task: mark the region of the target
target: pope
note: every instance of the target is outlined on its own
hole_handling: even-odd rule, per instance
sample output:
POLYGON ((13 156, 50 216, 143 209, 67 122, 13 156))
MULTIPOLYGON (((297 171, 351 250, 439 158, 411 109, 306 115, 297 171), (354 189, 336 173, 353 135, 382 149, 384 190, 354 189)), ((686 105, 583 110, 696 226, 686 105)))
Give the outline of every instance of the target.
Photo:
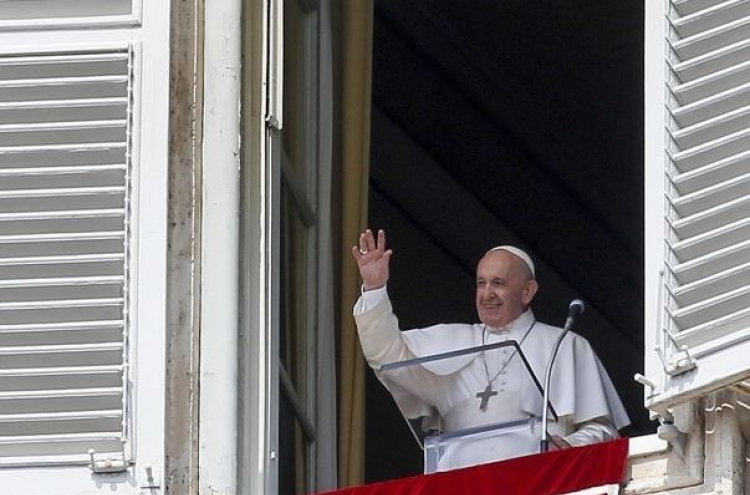
MULTIPOLYGON (((514 246, 502 245, 488 250, 477 264, 475 303, 479 322, 468 324, 440 324, 418 329, 401 330, 387 293, 392 250, 386 248, 386 233, 381 229, 376 236, 369 229, 362 233, 352 251, 362 279, 362 294, 356 303, 353 312, 365 358, 392 395, 403 415, 408 419, 422 418, 423 429, 456 432, 476 427, 513 424, 542 415, 542 396, 514 347, 510 346, 380 372, 384 364, 511 340, 516 341, 536 377, 543 377, 555 343, 562 329, 537 321, 530 306, 539 288, 533 261, 526 252, 514 246)), ((549 425, 551 448, 565 448, 618 438, 618 430, 629 424, 629 419, 606 371, 589 344, 583 337, 571 332, 562 341, 552 372, 549 398, 559 418, 549 425)), ((446 450, 437 469, 446 470, 539 452, 539 434, 523 428, 495 437, 485 437, 459 443, 446 450)))

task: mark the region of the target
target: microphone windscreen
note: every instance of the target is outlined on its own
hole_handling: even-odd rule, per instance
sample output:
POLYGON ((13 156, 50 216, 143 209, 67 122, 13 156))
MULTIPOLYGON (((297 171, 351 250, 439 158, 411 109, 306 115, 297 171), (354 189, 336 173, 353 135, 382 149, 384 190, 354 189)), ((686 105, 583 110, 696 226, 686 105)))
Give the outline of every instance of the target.
POLYGON ((583 301, 579 299, 575 299, 570 303, 569 310, 569 315, 573 317, 577 317, 578 315, 582 314, 585 308, 585 305, 583 301))

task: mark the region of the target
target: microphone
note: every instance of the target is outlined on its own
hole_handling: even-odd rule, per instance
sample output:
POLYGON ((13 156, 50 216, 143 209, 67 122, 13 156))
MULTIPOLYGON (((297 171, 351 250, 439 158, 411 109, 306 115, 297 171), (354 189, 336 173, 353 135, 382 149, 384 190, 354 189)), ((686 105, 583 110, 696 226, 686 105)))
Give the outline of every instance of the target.
POLYGON ((579 299, 575 299, 570 304, 567 319, 563 329, 556 340, 546 368, 544 389, 543 390, 543 406, 541 422, 542 422, 540 445, 540 452, 546 452, 549 447, 549 441, 547 437, 548 425, 548 410, 550 406, 550 392, 552 368, 563 339, 569 332, 575 322, 576 318, 582 314, 585 308, 583 301, 579 299))
POLYGON ((585 306, 584 302, 579 299, 575 299, 570 303, 569 308, 568 315, 564 326, 564 330, 566 331, 570 330, 578 317, 584 312, 585 306))

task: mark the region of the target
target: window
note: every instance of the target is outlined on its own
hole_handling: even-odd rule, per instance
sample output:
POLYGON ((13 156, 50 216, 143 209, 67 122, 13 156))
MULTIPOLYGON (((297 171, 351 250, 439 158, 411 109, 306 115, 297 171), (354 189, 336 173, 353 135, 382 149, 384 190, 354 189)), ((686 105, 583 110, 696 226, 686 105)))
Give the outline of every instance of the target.
POLYGON ((330 31, 326 2, 274 1, 251 3, 249 35, 244 41, 243 160, 243 234, 245 306, 241 316, 242 374, 244 384, 241 455, 249 461, 241 461, 241 482, 252 493, 284 494, 313 492, 335 487, 335 389, 330 216, 331 121, 330 109, 331 87, 330 31))
MULTIPOLYGON (((143 488, 160 486, 163 446, 166 157, 167 73, 156 69, 167 64, 168 7, 151 6, 145 12, 147 22, 132 29, 43 31, 0 32, 0 284, 0 484, 18 495, 43 493, 70 494, 112 491, 116 485, 119 493, 140 493, 143 488)), ((10 2, 0 5, 0 20, 54 16, 63 2, 10 2)), ((66 14, 110 15, 116 2, 92 3, 80 2, 66 14)), ((81 25, 75 19, 64 28, 81 25)))
POLYGON ((318 302, 316 289, 317 271, 317 247, 316 210, 318 170, 317 123, 317 13, 304 11, 298 1, 285 1, 284 9, 283 125, 281 135, 279 219, 280 231, 279 371, 280 375, 279 428, 279 494, 307 493, 314 490, 313 464, 314 460, 316 379, 316 319, 318 302))
POLYGON ((744 34, 750 24, 750 2, 733 1, 674 0, 647 4, 646 53, 646 234, 646 330, 647 376, 655 385, 647 394, 647 406, 658 410, 745 378, 750 370, 746 357, 750 349, 750 157, 748 93, 750 89, 750 44, 744 34))

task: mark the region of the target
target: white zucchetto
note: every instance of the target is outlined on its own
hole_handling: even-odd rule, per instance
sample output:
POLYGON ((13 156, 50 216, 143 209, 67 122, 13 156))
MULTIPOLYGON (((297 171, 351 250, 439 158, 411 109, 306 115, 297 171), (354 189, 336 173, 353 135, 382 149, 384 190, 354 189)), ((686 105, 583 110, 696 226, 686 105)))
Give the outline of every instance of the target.
POLYGON ((488 252, 499 251, 505 251, 510 253, 516 256, 522 260, 527 266, 531 272, 534 277, 535 275, 535 266, 530 256, 526 252, 521 249, 514 246, 508 245, 502 245, 491 248, 488 252))

